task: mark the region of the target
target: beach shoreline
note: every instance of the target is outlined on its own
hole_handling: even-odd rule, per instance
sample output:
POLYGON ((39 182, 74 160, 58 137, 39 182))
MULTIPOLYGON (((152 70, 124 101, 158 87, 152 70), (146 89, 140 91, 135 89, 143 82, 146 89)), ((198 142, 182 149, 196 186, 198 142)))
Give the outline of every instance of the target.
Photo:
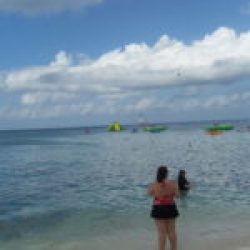
POLYGON ((196 250, 200 249, 205 250, 250 250, 250 242, 249 235, 243 235, 240 237, 225 238, 221 238, 213 239, 215 238, 207 239, 198 239, 194 241, 196 242, 189 241, 181 242, 181 245, 180 250, 196 250))
MULTIPOLYGON (((5 244, 1 244, 1 249, 6 250, 11 250, 15 249, 24 250, 29 250, 33 249, 40 250, 80 250, 84 249, 93 250, 113 250, 117 249, 122 250, 143 250, 156 249, 157 245, 156 234, 154 230, 137 229, 135 230, 131 230, 121 231, 117 233, 95 237, 91 237, 88 239, 72 239, 68 241, 64 239, 36 239, 17 239, 11 242, 5 242, 5 244)), ((188 233, 186 231, 185 235, 179 235, 179 250, 250 250, 250 242, 249 235, 245 234, 237 237, 227 237, 219 238, 221 237, 205 238, 200 239, 199 235, 190 237, 186 237, 188 233)))

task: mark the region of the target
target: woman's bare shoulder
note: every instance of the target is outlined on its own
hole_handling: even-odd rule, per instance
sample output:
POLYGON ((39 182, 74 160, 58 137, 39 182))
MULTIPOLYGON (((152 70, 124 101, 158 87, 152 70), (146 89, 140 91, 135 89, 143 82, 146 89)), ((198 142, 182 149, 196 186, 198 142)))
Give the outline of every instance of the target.
POLYGON ((148 187, 149 188, 153 188, 158 184, 155 182, 153 182, 149 184, 148 187))
POLYGON ((177 181, 175 180, 167 180, 167 183, 171 185, 176 185, 177 183, 177 181))

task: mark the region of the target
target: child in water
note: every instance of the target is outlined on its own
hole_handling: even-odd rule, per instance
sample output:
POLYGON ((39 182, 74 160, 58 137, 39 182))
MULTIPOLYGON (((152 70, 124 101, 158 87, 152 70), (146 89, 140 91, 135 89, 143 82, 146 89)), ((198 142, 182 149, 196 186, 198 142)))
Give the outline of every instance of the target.
POLYGON ((190 183, 186 178, 186 171, 184 170, 180 170, 178 176, 178 182, 179 190, 182 191, 188 191, 190 188, 190 183))

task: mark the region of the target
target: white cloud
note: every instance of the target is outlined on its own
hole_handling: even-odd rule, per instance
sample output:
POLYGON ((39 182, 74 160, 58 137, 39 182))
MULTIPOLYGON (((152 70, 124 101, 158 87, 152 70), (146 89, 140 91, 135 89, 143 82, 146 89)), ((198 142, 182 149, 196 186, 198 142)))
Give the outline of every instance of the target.
POLYGON ((76 94, 74 93, 63 93, 51 92, 53 93, 47 92, 36 92, 34 93, 26 93, 21 96, 21 103, 25 105, 32 105, 45 103, 50 102, 61 102, 74 99, 76 96, 76 94))
POLYGON ((79 10, 79 9, 98 4, 99 4, 104 1, 102 0, 0 0, 0 10, 10 12, 20 12, 26 14, 33 15, 38 14, 55 12, 59 12, 67 10, 79 10))
POLYGON ((55 60, 50 63, 50 66, 55 67, 66 66, 70 66, 70 65, 72 62, 72 57, 71 55, 67 55, 64 51, 60 51, 55 57, 55 60))
POLYGON ((149 109, 156 108, 156 103, 157 103, 155 98, 137 98, 140 100, 136 100, 134 103, 130 103, 126 105, 125 106, 123 110, 127 112, 134 112, 145 111, 149 109))
POLYGON ((66 97, 60 94, 57 96, 51 96, 43 93, 39 96, 27 95, 23 98, 23 107, 14 107, 8 106, 4 107, 0 107, 0 117, 7 118, 24 119, 28 119, 64 117, 75 115, 78 116, 84 116, 89 114, 94 115, 107 115, 122 114, 126 117, 126 114, 135 114, 147 112, 147 111, 160 109, 167 112, 186 111, 202 110, 205 112, 208 110, 222 110, 226 106, 234 106, 240 103, 245 105, 250 102, 250 91, 246 92, 241 92, 232 94, 216 95, 201 99, 194 98, 180 99, 172 100, 166 96, 165 98, 159 99, 154 96, 148 97, 138 96, 124 103, 123 99, 120 100, 106 99, 101 98, 93 100, 73 101, 66 103, 63 102, 66 97), (55 97, 53 105, 41 105, 42 103, 39 98, 46 98, 47 102, 55 97))
POLYGON ((188 86, 186 91, 185 94, 186 96, 190 96, 197 95, 199 92, 199 88, 196 86, 188 86))
MULTIPOLYGON (((182 108, 185 110, 194 109, 198 107, 202 107, 200 106, 202 105, 200 101, 194 98, 190 98, 192 99, 188 99, 184 101, 182 108)), ((176 107, 181 106, 179 105, 175 105, 171 107, 177 106, 176 107)))
POLYGON ((240 93, 226 94, 220 94, 210 96, 206 98, 196 98, 194 97, 181 99, 177 99, 171 100, 173 99, 167 97, 160 99, 160 100, 154 97, 142 98, 127 105, 124 109, 125 111, 130 112, 144 111, 158 109, 170 110, 175 112, 177 110, 187 111, 191 111, 196 109, 200 109, 205 111, 210 109, 214 110, 216 109, 220 109, 226 106, 232 105, 236 105, 241 102, 245 103, 250 101, 250 92, 238 92, 240 93))
POLYGON ((86 115, 93 112, 96 107, 93 103, 89 103, 85 102, 87 103, 71 104, 62 104, 62 103, 54 105, 49 106, 33 106, 29 105, 18 108, 19 107, 2 107, 0 110, 0 117, 6 118, 23 119, 34 119, 62 117, 62 116, 66 117, 72 115, 86 115))
MULTIPOLYGON (((201 87, 216 83, 225 85, 241 79, 250 79, 250 31, 237 34, 234 30, 222 27, 201 39, 189 44, 170 38, 164 34, 152 47, 144 43, 126 45, 123 49, 115 49, 104 54, 95 60, 91 60, 85 56, 79 55, 78 61, 71 55, 63 51, 59 52, 52 61, 46 65, 30 67, 0 73, 0 88, 8 95, 19 94, 22 107, 20 113, 22 117, 34 117, 42 115, 49 117, 70 114, 87 114, 91 112, 98 114, 126 112, 138 112, 156 108, 192 110, 199 107, 206 109, 225 106, 240 101, 248 101, 250 96, 248 92, 235 94, 228 96, 222 94, 202 101, 194 98, 200 91, 201 87), (186 94, 181 97, 186 99, 170 101, 167 97, 157 97, 149 91, 167 88, 173 86, 185 86, 186 94), (92 96, 83 100, 82 96, 87 97, 92 96)), ((1 114, 16 116, 18 111, 9 112, 4 109, 1 114)))
POLYGON ((242 102, 250 101, 250 92, 245 92, 241 93, 227 94, 223 94, 212 96, 202 100, 200 99, 190 98, 183 101, 178 104, 180 105, 175 105, 176 107, 184 109, 184 110, 200 108, 203 109, 214 109, 223 108, 223 107, 236 104, 238 102, 242 102))
POLYGON ((56 59, 47 65, 31 67, 9 72, 4 79, 4 85, 7 90, 13 91, 17 90, 58 91, 66 91, 77 92, 81 91, 95 93, 119 93, 125 91, 137 90, 182 85, 191 85, 198 84, 202 85, 212 83, 221 83, 225 84, 243 78, 250 77, 250 32, 237 34, 234 30, 227 28, 220 28, 211 34, 207 35, 201 40, 195 41, 190 46, 183 43, 169 38, 166 35, 162 36, 156 44, 151 47, 143 43, 139 44, 129 44, 123 49, 117 49, 104 54, 97 59, 83 63, 73 64, 72 57, 64 52, 60 52, 56 55, 56 59))
POLYGON ((137 110, 144 110, 152 107, 155 101, 155 99, 151 98, 144 98, 140 100, 136 103, 135 108, 137 110))

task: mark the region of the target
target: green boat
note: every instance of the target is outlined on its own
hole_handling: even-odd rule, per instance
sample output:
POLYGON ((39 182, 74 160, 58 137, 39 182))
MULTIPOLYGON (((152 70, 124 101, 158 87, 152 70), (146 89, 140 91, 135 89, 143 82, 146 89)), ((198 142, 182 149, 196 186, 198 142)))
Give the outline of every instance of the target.
POLYGON ((165 126, 146 126, 148 127, 144 127, 143 130, 145 131, 154 133, 155 131, 155 133, 163 131, 167 129, 169 129, 165 126))
POLYGON ((234 128, 234 126, 230 124, 216 124, 218 125, 211 126, 205 129, 209 131, 222 130, 233 130, 234 128))

